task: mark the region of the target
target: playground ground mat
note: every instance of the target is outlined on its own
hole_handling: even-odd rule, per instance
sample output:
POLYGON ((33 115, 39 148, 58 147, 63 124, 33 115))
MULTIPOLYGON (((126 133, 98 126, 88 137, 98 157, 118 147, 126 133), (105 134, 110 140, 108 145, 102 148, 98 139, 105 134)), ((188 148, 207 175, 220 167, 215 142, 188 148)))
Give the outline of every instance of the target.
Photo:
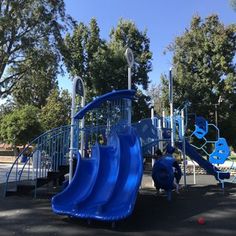
POLYGON ((187 236, 203 235, 235 235, 236 229, 236 185, 232 184, 227 184, 224 192, 211 175, 197 175, 197 184, 193 186, 193 180, 192 176, 187 176, 188 187, 180 189, 180 194, 173 193, 172 201, 168 202, 164 193, 156 194, 156 191, 147 184, 140 191, 133 214, 125 220, 118 222, 113 229, 110 223, 91 221, 89 225, 87 220, 74 219, 64 216, 60 216, 53 213, 51 209, 50 199, 54 193, 59 190, 53 188, 47 189, 47 195, 42 189, 37 199, 23 196, 11 196, 0 199, 0 235, 51 235, 142 235, 189 235, 187 236), (206 223, 202 225, 198 223, 199 217, 204 217, 206 223))

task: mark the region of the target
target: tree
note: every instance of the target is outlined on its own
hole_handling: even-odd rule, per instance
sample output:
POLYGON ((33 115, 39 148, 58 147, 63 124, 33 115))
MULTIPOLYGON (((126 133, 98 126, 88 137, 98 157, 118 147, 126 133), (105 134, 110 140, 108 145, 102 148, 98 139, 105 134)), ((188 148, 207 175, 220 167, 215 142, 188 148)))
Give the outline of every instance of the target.
MULTIPOLYGON (((152 54, 149 48, 150 43, 146 32, 139 31, 133 22, 129 21, 120 20, 117 27, 112 29, 110 36, 110 41, 107 41, 100 39, 99 32, 99 28, 95 19, 92 19, 88 27, 81 23, 77 25, 72 35, 67 35, 65 39, 66 48, 65 53, 65 63, 69 72, 72 76, 77 75, 82 76, 85 82, 88 93, 87 94, 88 100, 90 100, 94 97, 111 91, 114 89, 127 89, 127 63, 124 54, 127 47, 129 47, 133 50, 135 59, 135 64, 132 70, 132 88, 137 90, 140 86, 145 91, 148 87, 149 81, 148 74, 151 70, 151 62, 152 54)), ((137 96, 138 100, 143 99, 147 105, 149 97, 142 95, 144 96, 137 96)), ((134 117, 140 117, 140 110, 135 110, 134 117)))
POLYGON ((40 120, 44 131, 49 130, 56 127, 69 124, 70 119, 71 103, 71 98, 67 90, 63 90, 61 93, 58 89, 53 89, 55 90, 52 90, 50 95, 47 99, 47 103, 46 104, 41 110, 40 120))
POLYGON ((1 140, 7 143, 18 145, 24 145, 40 134, 41 130, 41 127, 39 121, 39 109, 33 106, 29 106, 27 105, 21 108, 15 109, 13 111, 2 117, 0 124, 0 134, 1 140))
MULTIPOLYGON (((224 119, 225 123, 230 118, 229 113, 236 109, 235 102, 235 94, 232 90, 234 81, 236 83, 236 67, 234 62, 234 58, 236 50, 236 25, 234 24, 226 26, 221 23, 217 15, 212 15, 203 20, 198 16, 194 16, 189 29, 187 29, 183 35, 176 38, 174 43, 169 48, 173 53, 174 93, 175 106, 177 107, 187 100, 191 103, 190 111, 205 116, 210 122, 214 122, 215 110, 215 106, 218 102, 219 96, 222 97, 224 105, 221 104, 220 109, 225 118, 224 119)), ((167 89, 168 82, 165 77, 163 80, 163 86, 165 89, 164 95, 167 95, 167 89)), ((223 135, 228 136, 230 134, 225 133, 223 129, 223 135)), ((165 100, 167 100, 167 96, 165 96, 165 100)))
POLYGON ((2 0, 0 4, 0 97, 11 92, 17 81, 23 78, 30 77, 32 71, 36 71, 40 68, 44 68, 44 65, 41 66, 42 59, 39 52, 45 48, 52 48, 52 51, 57 58, 60 56, 58 48, 62 48, 63 39, 62 41, 62 32, 66 29, 66 25, 71 22, 71 18, 65 14, 64 1, 62 0, 42 0, 38 1, 32 0, 2 0))
POLYGON ((12 96, 13 94, 13 99, 17 106, 32 105, 40 108, 46 105, 46 100, 49 95, 51 90, 58 86, 56 80, 57 72, 57 68, 58 62, 56 57, 53 52, 49 49, 45 48, 45 49, 39 50, 35 49, 33 54, 37 55, 39 68, 33 68, 29 71, 27 73, 21 80, 18 80, 13 91, 12 96))
POLYGON ((230 3, 234 11, 236 11, 236 0, 230 0, 230 3))
POLYGON ((162 96, 163 98, 162 92, 162 88, 161 84, 152 84, 149 89, 148 92, 148 94, 151 99, 151 100, 154 104, 154 110, 157 114, 161 116, 163 109, 164 109, 164 105, 162 99, 163 101, 162 96))
POLYGON ((96 91, 94 84, 95 77, 94 72, 91 67, 94 62, 96 52, 97 53, 100 51, 101 47, 106 47, 105 42, 101 40, 99 34, 100 30, 94 17, 90 22, 89 26, 84 25, 82 22, 75 26, 72 36, 68 33, 65 38, 64 59, 67 69, 72 76, 78 75, 82 77, 85 82, 87 90, 87 100, 91 100, 93 96, 97 95, 96 91))

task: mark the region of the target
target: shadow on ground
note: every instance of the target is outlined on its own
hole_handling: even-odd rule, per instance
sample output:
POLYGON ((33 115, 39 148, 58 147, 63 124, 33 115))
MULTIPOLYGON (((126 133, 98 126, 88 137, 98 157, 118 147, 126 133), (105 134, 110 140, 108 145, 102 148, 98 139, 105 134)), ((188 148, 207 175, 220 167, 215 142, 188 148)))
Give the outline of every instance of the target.
POLYGON ((163 194, 157 196, 153 189, 143 189, 138 196, 134 212, 128 219, 118 222, 115 228, 111 228, 111 223, 107 223, 92 221, 90 224, 85 220, 72 219, 64 216, 59 216, 52 213, 50 205, 50 199, 43 198, 34 200, 30 197, 10 197, 0 200, 0 235, 189 235, 235 235, 236 225, 236 185, 227 185, 224 194, 219 185, 209 185, 205 186, 195 185, 191 185, 178 195, 174 193, 172 201, 168 202, 166 198, 163 194), (206 225, 199 225, 196 220, 201 216, 206 219, 206 225))

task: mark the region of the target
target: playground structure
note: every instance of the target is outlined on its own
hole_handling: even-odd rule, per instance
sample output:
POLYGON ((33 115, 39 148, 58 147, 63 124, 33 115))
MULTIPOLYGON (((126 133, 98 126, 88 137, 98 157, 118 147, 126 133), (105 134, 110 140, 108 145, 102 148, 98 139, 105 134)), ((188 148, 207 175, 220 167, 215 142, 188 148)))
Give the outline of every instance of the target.
MULTIPOLYGON (((53 198, 52 207, 54 212, 75 217, 112 221, 123 219, 132 213, 143 174, 143 163, 142 156, 146 153, 152 153, 154 146, 162 147, 171 141, 170 117, 156 117, 145 119, 131 125, 128 124, 128 101, 134 97, 135 91, 131 90, 122 90, 109 93, 97 98, 75 114, 73 150, 73 155, 77 157, 77 166, 71 183, 60 193, 53 198), (79 128, 79 121, 84 118, 87 123, 83 128, 79 128), (83 152, 79 152, 82 136, 84 144, 83 152), (91 154, 87 151, 91 150, 91 154)), ((22 154, 27 151, 27 147, 18 157, 8 173, 5 190, 5 195, 22 187, 23 181, 33 184, 35 196, 37 188, 51 179, 58 177, 58 171, 68 164, 68 158, 70 138, 70 126, 65 126, 47 132, 31 142, 29 146, 35 145, 34 151, 29 155, 24 163, 20 163, 22 154)), ((190 138, 194 136, 205 141, 201 147, 194 146, 188 142, 183 132, 187 125, 181 116, 176 114, 174 118, 174 140, 177 147, 183 152, 184 145, 186 154, 220 182, 224 188, 224 182, 230 178, 230 173, 219 169, 214 164, 222 163, 229 157, 229 149, 225 140, 218 136, 218 139, 209 141, 205 138, 210 124, 203 118, 197 118, 195 128, 190 138), (216 146, 215 150, 209 154, 209 161, 199 154, 200 148, 207 154, 205 147, 208 142, 216 146), (211 159, 215 163, 210 163, 211 159)), ((220 130, 216 129, 218 134, 220 130)))
MULTIPOLYGON (((113 91, 96 98, 78 111, 74 112, 75 107, 72 106, 72 120, 71 125, 57 128, 43 134, 31 142, 18 156, 6 176, 4 195, 12 194, 17 191, 33 190, 35 198, 37 194, 37 188, 51 181, 62 183, 64 179, 64 175, 69 172, 70 176, 68 186, 61 192, 52 198, 52 208, 55 213, 81 218, 102 220, 115 222, 129 216, 133 211, 143 174, 143 155, 152 154, 157 147, 162 150, 168 145, 176 146, 182 152, 184 180, 186 186, 186 155, 218 180, 224 189, 224 183, 228 181, 234 182, 236 177, 230 178, 230 172, 220 170, 218 166, 229 159, 230 151, 225 139, 220 137, 219 130, 215 125, 209 123, 202 117, 196 117, 195 129, 189 138, 185 137, 185 131, 187 127, 187 105, 180 110, 173 111, 173 94, 170 103, 170 116, 156 117, 147 118, 136 123, 131 123, 131 101, 134 97, 135 91, 130 89, 131 78, 128 90, 113 91), (210 140, 206 138, 210 127, 216 129, 216 140, 210 140), (192 143, 194 137, 203 142, 199 147, 192 143), (209 144, 214 147, 211 153, 207 148, 209 144), (28 148, 33 146, 34 150, 30 153, 28 148), (77 163, 73 171, 73 161, 77 163), (202 156, 201 152, 205 154, 206 158, 202 156), (24 162, 21 161, 24 156, 24 162)), ((170 191, 173 182, 167 180, 162 189, 170 191)), ((166 168, 167 173, 171 174, 172 168, 166 168)))

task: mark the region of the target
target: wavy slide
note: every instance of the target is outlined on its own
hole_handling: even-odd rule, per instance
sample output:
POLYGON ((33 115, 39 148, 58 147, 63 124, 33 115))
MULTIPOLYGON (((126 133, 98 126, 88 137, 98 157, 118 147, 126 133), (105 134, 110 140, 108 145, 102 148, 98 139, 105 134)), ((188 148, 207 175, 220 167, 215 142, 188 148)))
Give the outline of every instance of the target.
POLYGON ((52 202, 52 208, 55 213, 74 217, 112 221, 119 220, 128 216, 132 213, 136 200, 137 195, 143 172, 140 141, 133 129, 129 128, 125 132, 117 134, 114 132, 109 139, 107 146, 100 146, 97 144, 93 147, 91 159, 82 159, 80 155, 75 174, 70 185, 62 192, 53 197, 52 202))

